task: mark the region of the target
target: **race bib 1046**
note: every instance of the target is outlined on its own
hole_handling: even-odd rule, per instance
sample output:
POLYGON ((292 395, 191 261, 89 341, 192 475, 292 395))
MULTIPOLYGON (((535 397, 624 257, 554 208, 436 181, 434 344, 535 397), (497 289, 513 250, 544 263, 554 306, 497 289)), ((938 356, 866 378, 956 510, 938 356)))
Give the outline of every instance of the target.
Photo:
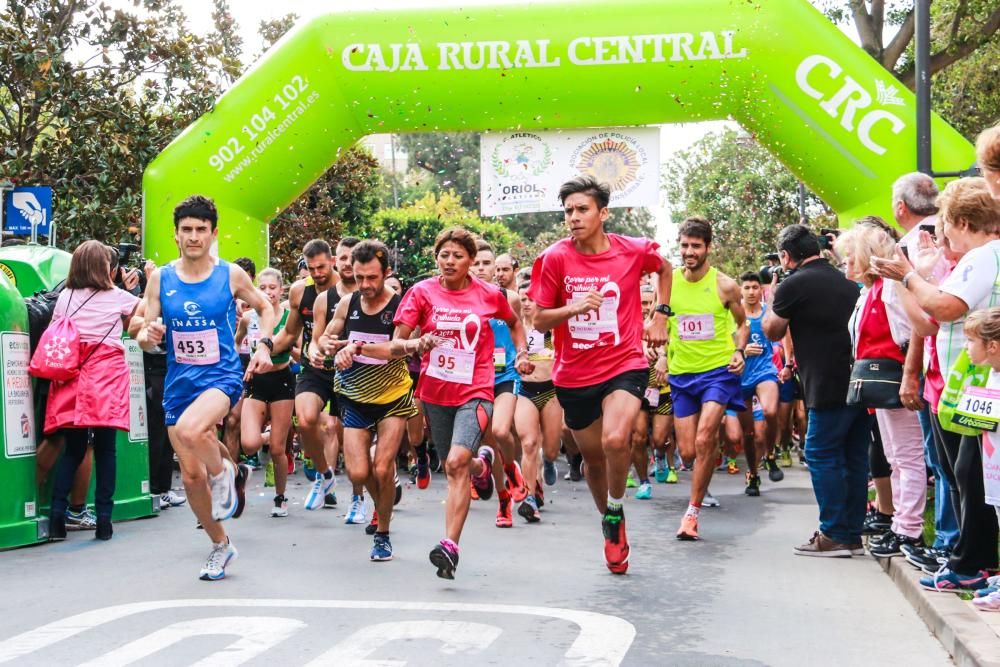
POLYGON ((1000 390, 981 387, 975 387, 969 386, 963 393, 955 410, 953 421, 967 427, 996 433, 1000 418, 1000 390))

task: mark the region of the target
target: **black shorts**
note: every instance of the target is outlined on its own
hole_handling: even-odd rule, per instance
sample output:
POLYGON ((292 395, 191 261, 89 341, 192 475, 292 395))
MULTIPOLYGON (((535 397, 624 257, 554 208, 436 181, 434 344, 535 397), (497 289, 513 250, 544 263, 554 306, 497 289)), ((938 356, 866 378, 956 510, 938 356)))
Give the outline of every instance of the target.
POLYGON ((511 380, 507 380, 498 383, 494 385, 494 397, 507 393, 515 394, 515 381, 511 380))
POLYGON ((337 408, 337 399, 334 389, 335 371, 318 370, 310 366, 304 366, 296 381, 294 395, 297 396, 304 393, 311 393, 317 395, 325 404, 330 403, 330 415, 340 417, 337 408))
POLYGON ((411 370, 410 369, 409 374, 412 382, 412 386, 415 392, 417 389, 420 377, 420 372, 411 370))
POLYGON ((556 387, 556 395, 563 408, 566 425, 572 430, 581 430, 589 426, 602 416, 602 400, 616 390, 624 390, 641 401, 648 383, 649 375, 648 369, 640 369, 621 373, 601 383, 584 387, 572 388, 556 387))
POLYGON ((338 402, 340 410, 340 417, 345 428, 366 429, 374 431, 380 421, 390 417, 400 417, 406 420, 418 414, 413 398, 413 390, 411 385, 410 391, 389 403, 382 404, 360 403, 342 396, 339 397, 338 402))
POLYGON ((245 383, 244 397, 268 403, 295 399, 296 379, 287 366, 279 370, 252 376, 250 380, 245 383))

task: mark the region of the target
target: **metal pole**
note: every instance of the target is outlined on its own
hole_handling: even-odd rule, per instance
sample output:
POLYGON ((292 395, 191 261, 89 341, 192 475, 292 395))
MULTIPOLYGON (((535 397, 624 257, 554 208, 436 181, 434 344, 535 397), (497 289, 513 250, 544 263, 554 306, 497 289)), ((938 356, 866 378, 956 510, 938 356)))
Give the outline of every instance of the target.
POLYGON ((804 221, 806 218, 806 193, 804 184, 800 181, 797 188, 798 192, 798 200, 800 219, 804 221))
POLYGON ((917 170, 933 176, 931 154, 931 85, 930 62, 930 0, 915 0, 914 5, 915 35, 914 35, 916 98, 917 152, 917 170))
POLYGON ((396 160, 394 134, 390 134, 391 164, 391 175, 394 207, 399 208, 398 194, 397 189, 395 164, 396 160))

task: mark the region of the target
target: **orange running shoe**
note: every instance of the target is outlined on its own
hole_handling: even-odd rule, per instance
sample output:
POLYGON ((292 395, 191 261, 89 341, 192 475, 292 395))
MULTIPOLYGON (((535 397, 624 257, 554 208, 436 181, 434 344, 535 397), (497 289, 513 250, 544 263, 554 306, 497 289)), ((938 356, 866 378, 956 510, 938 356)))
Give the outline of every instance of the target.
POLYGON ((512 527, 513 523, 512 514, 512 501, 510 495, 506 498, 499 498, 499 506, 496 521, 496 526, 499 528, 503 528, 512 527))
POLYGON ((480 499, 477 491, 474 485, 470 482, 470 496, 471 500, 478 500, 480 499))
POLYGON ((727 462, 727 470, 728 474, 733 475, 737 475, 740 471, 737 462, 735 458, 729 458, 727 462))
POLYGON ((505 481, 505 487, 510 494, 515 502, 520 503, 527 497, 528 491, 519 464, 515 461, 504 465, 505 481))
POLYGON ((630 548, 626 534, 624 514, 620 511, 606 512, 602 521, 602 531, 605 539, 604 550, 606 565, 613 574, 624 574, 628 571, 630 548))
POLYGON ((685 514, 682 519, 681 524, 676 536, 678 540, 689 541, 696 541, 700 539, 698 532, 698 522, 697 517, 687 514, 685 514))

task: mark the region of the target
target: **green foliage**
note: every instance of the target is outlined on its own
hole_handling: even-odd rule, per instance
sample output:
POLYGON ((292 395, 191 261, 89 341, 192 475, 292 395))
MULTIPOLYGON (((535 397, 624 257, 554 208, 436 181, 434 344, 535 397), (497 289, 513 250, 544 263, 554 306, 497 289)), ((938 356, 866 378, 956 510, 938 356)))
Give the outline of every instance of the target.
MULTIPOLYGON (((702 215, 713 223, 713 240, 711 254, 713 264, 731 276, 760 266, 764 255, 774 251, 777 233, 784 227, 799 221, 797 181, 793 175, 764 148, 746 134, 730 130, 709 134, 681 153, 667 167, 666 181, 669 200, 675 204, 672 214, 673 222, 678 223, 690 215, 702 215)), ((823 211, 822 201, 808 193, 807 214, 815 215, 823 211)))

